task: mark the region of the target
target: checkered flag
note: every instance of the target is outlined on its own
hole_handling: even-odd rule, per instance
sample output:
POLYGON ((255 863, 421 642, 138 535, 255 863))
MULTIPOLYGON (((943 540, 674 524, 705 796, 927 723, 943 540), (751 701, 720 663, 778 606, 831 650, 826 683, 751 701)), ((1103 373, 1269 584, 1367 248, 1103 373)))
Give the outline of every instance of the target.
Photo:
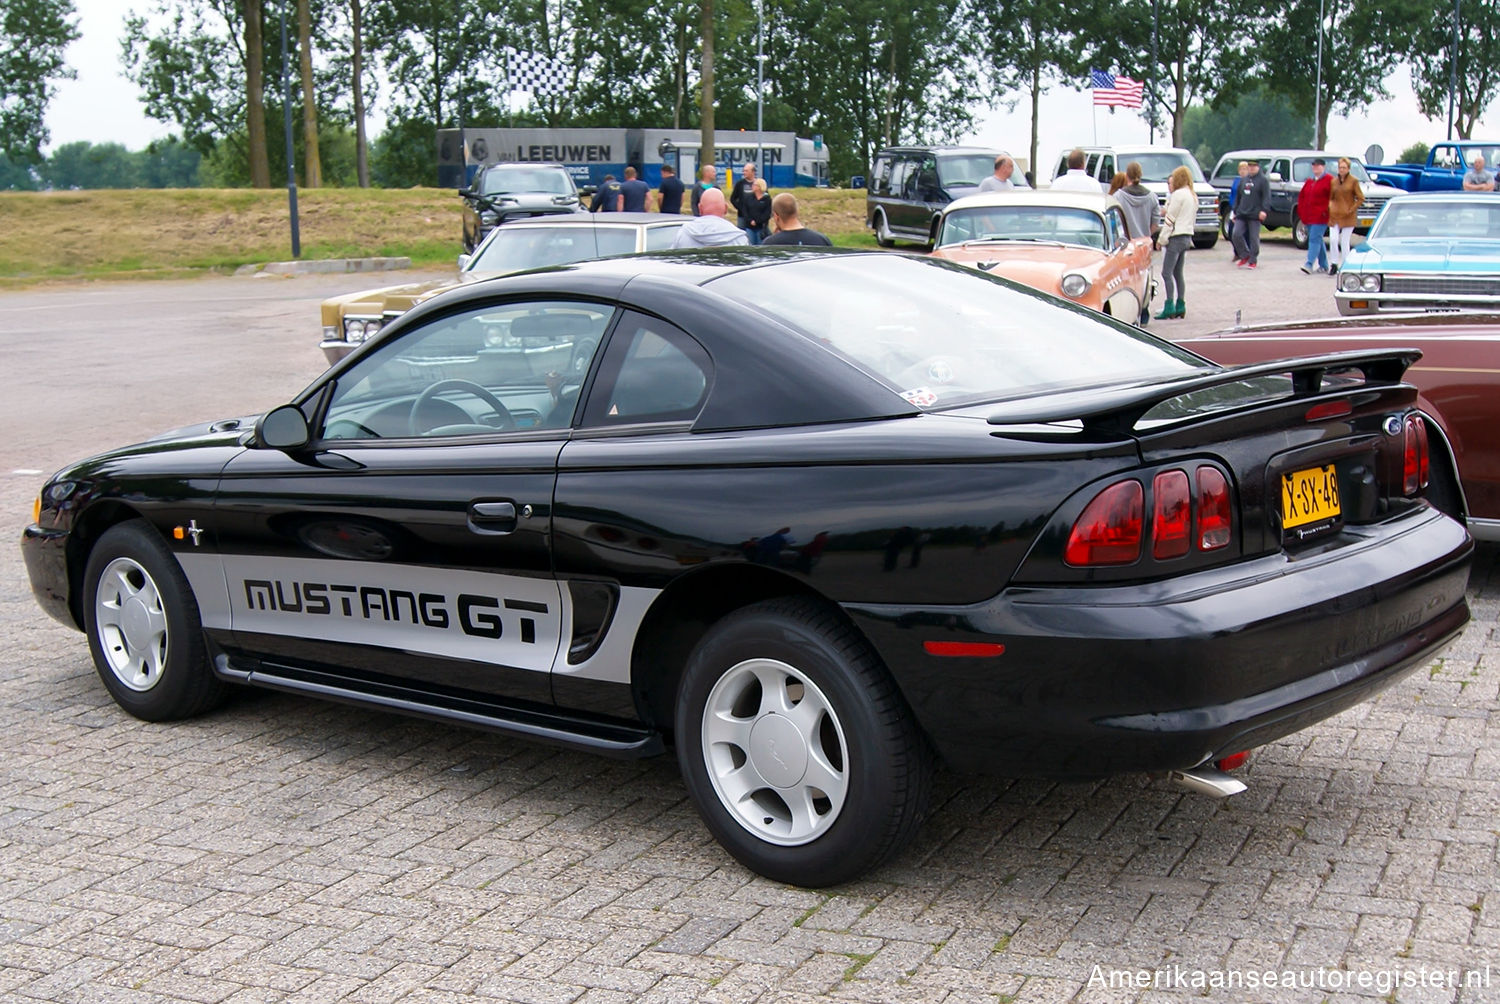
POLYGON ((512 90, 527 91, 537 95, 564 94, 568 86, 566 65, 542 53, 522 51, 507 47, 506 52, 507 67, 506 74, 508 87, 512 90))

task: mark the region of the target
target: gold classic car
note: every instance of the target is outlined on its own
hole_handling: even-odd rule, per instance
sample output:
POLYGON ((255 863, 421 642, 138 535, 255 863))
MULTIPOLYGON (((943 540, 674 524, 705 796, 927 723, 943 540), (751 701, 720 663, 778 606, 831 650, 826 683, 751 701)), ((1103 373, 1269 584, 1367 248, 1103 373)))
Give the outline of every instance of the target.
POLYGON ((980 268, 1133 324, 1144 325, 1149 315, 1152 288, 1151 261, 1152 245, 1148 236, 1131 236, 1122 210, 1115 198, 1102 194, 1023 191, 969 196, 951 203, 940 218, 934 256, 980 268))
POLYGON ((319 346, 330 363, 337 362, 379 332, 386 324, 415 305, 456 285, 528 269, 616 255, 669 248, 678 230, 690 217, 657 213, 562 214, 512 221, 494 229, 471 255, 460 255, 458 277, 365 290, 325 300, 321 305, 322 338, 319 346))

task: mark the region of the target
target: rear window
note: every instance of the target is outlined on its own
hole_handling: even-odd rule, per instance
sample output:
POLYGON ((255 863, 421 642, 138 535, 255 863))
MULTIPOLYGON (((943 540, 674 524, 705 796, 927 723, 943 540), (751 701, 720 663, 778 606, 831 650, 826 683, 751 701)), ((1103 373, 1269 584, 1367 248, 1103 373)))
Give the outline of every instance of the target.
POLYGON ((1199 371, 1210 364, 1169 343, 1002 279, 948 262, 891 255, 853 255, 783 263, 758 273, 765 281, 747 283, 743 273, 708 283, 711 287, 802 332, 874 376, 919 408, 935 409, 1111 383, 1160 380, 1199 371))
POLYGON ((566 264, 610 254, 628 253, 635 250, 634 231, 613 231, 627 233, 629 246, 614 250, 619 241, 600 240, 592 226, 578 225, 533 226, 501 226, 481 248, 469 265, 468 272, 510 272, 551 265, 566 264), (610 243, 611 250, 605 250, 604 243, 610 243))

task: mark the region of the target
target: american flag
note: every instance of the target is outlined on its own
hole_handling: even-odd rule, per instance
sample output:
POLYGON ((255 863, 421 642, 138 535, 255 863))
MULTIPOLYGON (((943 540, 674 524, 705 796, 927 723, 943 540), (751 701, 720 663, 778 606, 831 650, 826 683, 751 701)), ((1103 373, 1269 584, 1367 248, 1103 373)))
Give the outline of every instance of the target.
POLYGON ((1091 70, 1091 79, 1093 94, 1093 104, 1114 107, 1141 108, 1143 101, 1143 83, 1128 78, 1116 76, 1105 71, 1091 70))

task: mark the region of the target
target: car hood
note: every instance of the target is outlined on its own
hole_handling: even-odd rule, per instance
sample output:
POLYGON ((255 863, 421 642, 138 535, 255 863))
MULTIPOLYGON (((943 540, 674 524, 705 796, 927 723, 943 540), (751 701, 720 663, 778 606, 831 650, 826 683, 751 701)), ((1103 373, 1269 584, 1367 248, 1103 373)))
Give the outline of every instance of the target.
POLYGON ((1391 271, 1444 272, 1448 271, 1500 273, 1500 241, 1441 238, 1386 238, 1367 243, 1352 254, 1350 264, 1358 268, 1391 271))
POLYGON ((986 271, 1036 287, 1049 288, 1066 272, 1084 270, 1099 264, 1105 257, 1103 252, 1088 247, 1019 243, 991 243, 963 245, 941 248, 934 252, 934 256, 957 262, 977 266, 983 264, 986 271))

